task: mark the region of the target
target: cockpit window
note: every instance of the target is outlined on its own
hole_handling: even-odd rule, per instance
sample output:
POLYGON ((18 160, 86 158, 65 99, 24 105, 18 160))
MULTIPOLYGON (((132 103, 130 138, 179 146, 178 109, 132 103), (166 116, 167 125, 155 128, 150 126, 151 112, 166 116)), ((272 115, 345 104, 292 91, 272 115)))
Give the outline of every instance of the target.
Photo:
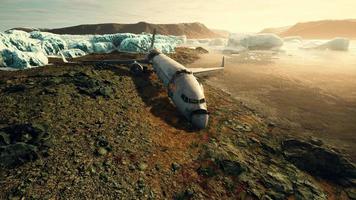
POLYGON ((199 100, 195 99, 192 99, 183 94, 182 93, 181 97, 184 102, 194 104, 200 104, 205 103, 205 99, 203 98, 199 100))

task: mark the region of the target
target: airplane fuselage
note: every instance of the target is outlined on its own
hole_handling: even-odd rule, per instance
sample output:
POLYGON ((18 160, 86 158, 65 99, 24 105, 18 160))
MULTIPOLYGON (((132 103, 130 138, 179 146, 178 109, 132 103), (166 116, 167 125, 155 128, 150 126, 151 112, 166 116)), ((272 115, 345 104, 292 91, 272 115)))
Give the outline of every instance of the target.
POLYGON ((168 89, 168 94, 171 99, 181 113, 197 128, 202 129, 207 126, 209 117, 203 89, 202 85, 198 82, 196 78, 186 67, 165 55, 161 53, 155 53, 150 59, 154 69, 159 78, 168 89))

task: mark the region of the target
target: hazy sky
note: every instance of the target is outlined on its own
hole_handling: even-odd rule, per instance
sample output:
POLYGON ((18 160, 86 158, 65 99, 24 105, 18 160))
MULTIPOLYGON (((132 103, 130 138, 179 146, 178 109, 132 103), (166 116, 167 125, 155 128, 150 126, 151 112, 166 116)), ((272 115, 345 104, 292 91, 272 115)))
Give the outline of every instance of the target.
POLYGON ((139 21, 144 21, 154 23, 200 22, 202 22, 210 28, 215 28, 229 30, 235 32, 250 32, 259 31, 264 28, 292 25, 298 22, 325 19, 345 19, 356 18, 356 0, 180 0, 176 1, 170 0, 0 0, 0 31, 15 27, 32 27, 51 28, 68 26, 81 24, 104 23, 114 22, 115 23, 135 23, 139 21))

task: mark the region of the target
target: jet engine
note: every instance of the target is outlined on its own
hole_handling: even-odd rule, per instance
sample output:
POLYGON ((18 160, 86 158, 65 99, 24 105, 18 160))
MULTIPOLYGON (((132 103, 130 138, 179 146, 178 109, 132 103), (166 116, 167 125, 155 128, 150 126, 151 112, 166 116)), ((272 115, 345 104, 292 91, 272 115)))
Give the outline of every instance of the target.
POLYGON ((130 69, 131 73, 133 73, 135 75, 139 75, 143 73, 144 69, 144 67, 140 64, 136 62, 135 61, 132 65, 131 63, 130 69))

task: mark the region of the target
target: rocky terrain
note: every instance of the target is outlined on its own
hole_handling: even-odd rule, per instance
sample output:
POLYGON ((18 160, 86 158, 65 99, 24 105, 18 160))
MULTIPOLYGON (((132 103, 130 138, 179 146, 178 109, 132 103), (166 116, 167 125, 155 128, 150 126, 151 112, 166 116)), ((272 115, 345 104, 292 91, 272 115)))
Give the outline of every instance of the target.
POLYGON ((321 20, 323 21, 318 21, 298 23, 294 25, 289 27, 273 28, 268 28, 261 31, 264 33, 274 33, 283 37, 292 36, 300 36, 306 39, 331 39, 335 37, 346 37, 352 39, 356 39, 356 20, 321 20))
MULTIPOLYGON (((70 27, 51 29, 39 29, 39 30, 52 33, 59 34, 70 34, 74 35, 95 34, 103 34, 126 33, 131 33, 140 34, 143 32, 152 33, 155 28, 158 34, 169 35, 173 35, 178 36, 185 35, 189 38, 214 38, 223 37, 223 34, 213 31, 208 28, 203 24, 197 22, 195 23, 189 23, 167 24, 153 24, 145 22, 141 22, 133 24, 119 24, 115 23, 97 24, 91 24, 74 26, 70 27)), ((31 31, 34 29, 22 28, 14 28, 18 30, 31 31)))
MULTIPOLYGON (((177 111, 166 95, 166 90, 151 70, 140 76, 133 76, 125 66, 87 65, 66 65, 56 60, 54 65, 27 70, 11 72, 0 71, 0 189, 0 199, 356 199, 356 176, 355 165, 349 161, 339 152, 316 138, 297 138, 283 134, 278 125, 267 121, 242 103, 234 99, 228 94, 209 85, 204 86, 210 114, 210 123, 207 129, 199 131, 194 129, 177 111)), ((169 56, 184 64, 188 64, 199 58, 200 50, 177 49, 176 53, 169 56)), ((105 55, 91 55, 80 59, 135 58, 143 55, 116 53, 105 55)))

